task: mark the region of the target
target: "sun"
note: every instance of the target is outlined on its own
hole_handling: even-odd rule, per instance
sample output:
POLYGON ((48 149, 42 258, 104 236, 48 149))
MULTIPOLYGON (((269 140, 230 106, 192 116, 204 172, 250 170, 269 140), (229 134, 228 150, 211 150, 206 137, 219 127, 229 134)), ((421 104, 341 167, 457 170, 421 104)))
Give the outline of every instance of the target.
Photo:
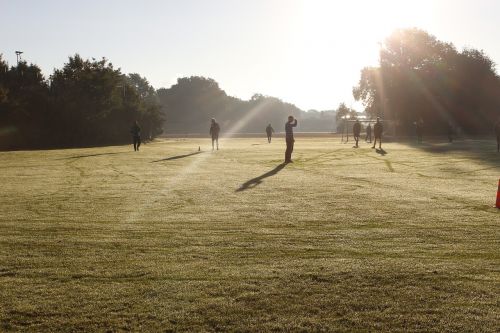
POLYGON ((432 12, 432 2, 427 0, 415 1, 379 0, 380 1, 364 0, 336 1, 330 0, 308 0, 299 2, 296 8, 294 25, 291 30, 286 62, 286 66, 293 75, 288 81, 290 85, 284 94, 291 97, 300 95, 303 100, 315 100, 325 95, 329 91, 332 96, 332 100, 341 100, 354 103, 352 96, 352 86, 356 84, 359 79, 360 70, 364 67, 377 65, 381 43, 396 29, 424 26, 429 18, 428 12, 432 12), (312 84, 297 84, 297 82, 312 82, 312 84))

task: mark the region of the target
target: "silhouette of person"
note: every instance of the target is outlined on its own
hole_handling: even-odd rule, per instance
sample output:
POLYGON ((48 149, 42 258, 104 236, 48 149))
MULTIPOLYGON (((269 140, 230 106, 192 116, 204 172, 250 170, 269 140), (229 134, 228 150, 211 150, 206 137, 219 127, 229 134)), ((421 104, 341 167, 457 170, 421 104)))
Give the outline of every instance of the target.
POLYGON ((500 152, 500 119, 496 122, 495 127, 495 131, 497 143, 497 152, 500 152))
POLYGON ((419 121, 415 122, 416 129, 417 141, 418 143, 422 143, 423 131, 423 121, 421 118, 419 121))
POLYGON ((355 147, 358 148, 358 142, 360 137, 361 129, 361 125, 359 121, 360 120, 356 120, 356 121, 353 126, 353 134, 355 141, 355 147))
POLYGON ((216 143, 216 147, 218 151, 219 149, 218 140, 219 136, 220 128, 219 124, 216 122, 215 118, 212 118, 211 121, 211 125, 209 133, 210 133, 212 140, 212 152, 214 149, 214 142, 216 143))
POLYGON ((271 124, 267 124, 269 125, 266 128, 266 132, 268 140, 268 143, 271 143, 272 134, 274 133, 274 129, 272 128, 271 124))
POLYGON ((375 148, 378 139, 379 145, 379 149, 381 149, 382 139, 383 130, 383 126, 381 122, 379 117, 377 117, 377 119, 373 129, 374 133, 374 143, 372 147, 373 148, 375 148))
POLYGON ((135 121, 132 126, 130 130, 131 135, 132 133, 133 141, 134 151, 138 151, 141 144, 141 129, 138 123, 138 121, 135 121))
POLYGON ((370 123, 369 123, 367 128, 366 129, 366 133, 365 142, 367 142, 371 143, 372 141, 372 128, 370 123))
POLYGON ((293 127, 297 127, 297 121, 293 116, 289 116, 288 119, 287 123, 285 125, 286 141, 285 162, 286 163, 292 163, 292 162, 291 158, 294 146, 294 142, 293 127))

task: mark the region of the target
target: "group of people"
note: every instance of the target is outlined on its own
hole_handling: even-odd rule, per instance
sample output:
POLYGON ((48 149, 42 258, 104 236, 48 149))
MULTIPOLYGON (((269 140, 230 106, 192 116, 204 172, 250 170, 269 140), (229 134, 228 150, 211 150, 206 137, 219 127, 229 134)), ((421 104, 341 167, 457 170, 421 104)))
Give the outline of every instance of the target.
MULTIPOLYGON (((292 163, 291 157, 293 150, 294 144, 293 127, 297 127, 297 120, 293 116, 289 116, 288 121, 285 125, 286 141, 285 163, 292 163)), ((212 151, 216 149, 219 150, 218 142, 220 130, 220 126, 213 117, 212 119, 209 133, 211 135, 212 143, 212 151)), ((267 135, 268 143, 271 143, 273 133, 275 132, 271 124, 268 124, 265 131, 267 135)))
MULTIPOLYGON (((294 147, 294 139, 293 128, 297 126, 297 119, 290 115, 285 125, 285 139, 286 143, 285 158, 285 163, 293 163, 291 158, 294 147)), ((380 149, 382 144, 383 124, 378 116, 373 128, 374 139, 372 149, 376 148, 377 141, 380 149)), ((220 132, 220 126, 213 117, 212 119, 209 134, 211 135, 212 143, 212 150, 219 149, 218 141, 220 132)), ((136 120, 130 130, 133 140, 134 151, 138 151, 141 144, 141 129, 138 122, 136 120)), ((353 126, 353 131, 355 142, 355 148, 359 148, 359 142, 361 134, 361 124, 359 120, 356 120, 353 126)), ((497 143, 497 152, 500 152, 500 119, 495 125, 495 131, 497 143)), ((270 123, 265 130, 267 135, 268 143, 271 143, 273 133, 275 132, 270 123)), ((417 124, 417 135, 419 143, 422 139, 423 123, 421 120, 417 124)), ((365 141, 372 143, 372 129, 370 123, 366 129, 366 134, 365 141)), ((449 130, 448 136, 451 135, 449 130)))
MULTIPOLYGON (((294 137, 293 128, 297 126, 297 120, 293 116, 289 116, 287 121, 285 124, 285 138, 286 146, 284 163, 293 163, 292 156, 295 141, 294 137)), ((220 127, 214 118, 212 118, 209 133, 212 139, 212 150, 219 149, 218 142, 220 127)), ((379 145, 379 149, 381 149, 382 142, 383 126, 380 118, 377 118, 376 122, 373 128, 374 136, 374 140, 372 148, 376 148, 377 141, 379 145)), ((354 136, 356 143, 355 147, 358 147, 361 130, 361 125, 358 119, 354 125, 353 132, 354 130, 354 136)), ((265 130, 269 144, 272 140, 272 136, 275 131, 270 123, 265 130)), ((366 141, 372 143, 371 135, 372 129, 370 124, 366 130, 366 141)))
MULTIPOLYGON (((372 148, 376 148, 377 141, 379 144, 379 149, 382 149, 381 144, 382 146, 382 142, 383 126, 378 116, 374 125, 373 130, 374 136, 374 140, 372 148)), ((355 141, 355 148, 359 148, 359 142, 361 134, 361 124, 359 120, 356 120, 353 126, 353 134, 355 141)), ((372 129, 370 123, 366 129, 366 134, 365 141, 372 143, 372 129)))

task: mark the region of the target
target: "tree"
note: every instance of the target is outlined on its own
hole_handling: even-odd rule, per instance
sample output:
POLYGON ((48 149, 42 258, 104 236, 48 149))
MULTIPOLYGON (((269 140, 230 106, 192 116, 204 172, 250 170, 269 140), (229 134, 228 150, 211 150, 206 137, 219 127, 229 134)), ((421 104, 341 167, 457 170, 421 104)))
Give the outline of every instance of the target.
POLYGON ((50 116, 48 104, 48 87, 41 72, 40 68, 32 64, 29 65, 23 61, 19 62, 17 66, 9 68, 7 63, 0 56, 0 126, 1 130, 0 135, 2 138, 0 145, 0 149, 8 149, 24 147, 28 147, 31 142, 38 146, 42 146, 47 140, 47 125, 50 120, 50 116))
POLYGON ((196 77, 179 78, 176 84, 167 89, 158 89, 158 95, 165 115, 168 120, 165 130, 171 133, 207 133, 209 119, 213 117, 217 119, 223 131, 236 132, 263 132, 268 123, 280 124, 285 122, 289 114, 299 118, 304 113, 300 109, 289 103, 284 102, 277 98, 255 93, 247 102, 226 94, 212 78, 196 77))
POLYGON ((347 119, 351 119, 357 118, 357 112, 353 109, 346 106, 345 103, 340 103, 337 109, 336 110, 336 116, 337 132, 341 132, 344 126, 347 119))
POLYGON ((146 79, 137 74, 124 75, 104 58, 100 60, 84 60, 78 55, 72 56, 62 69, 56 69, 47 82, 38 66, 21 61, 16 67, 9 67, 0 54, 0 149, 63 147, 116 144, 129 142, 130 138, 129 130, 133 121, 138 120, 142 123, 146 138, 158 136, 162 130, 163 120, 156 92, 146 79))
POLYGON ((79 55, 75 55, 60 69, 55 70, 51 77, 53 104, 59 118, 57 132, 58 136, 56 141, 69 146, 115 144, 128 142, 130 134, 128 130, 133 121, 137 120, 144 123, 145 134, 153 137, 161 133, 162 120, 155 92, 146 79, 134 74, 127 76, 123 74, 104 58, 100 60, 84 60, 79 55))
POLYGON ((458 52, 452 44, 440 41, 435 37, 419 29, 396 30, 381 46, 379 67, 369 67, 362 70, 359 84, 353 88, 353 96, 364 104, 368 114, 394 120, 399 126, 398 132, 412 133, 414 120, 423 119, 427 130, 431 132, 442 133, 449 123, 457 125, 467 132, 474 133, 484 132, 495 117, 495 110, 499 109, 498 93, 499 79, 494 70, 494 64, 483 52, 471 49, 458 52))
POLYGON ((138 73, 128 74, 126 78, 127 82, 134 88, 138 95, 140 100, 140 119, 138 119, 142 125, 143 131, 146 135, 145 139, 151 139, 159 135, 163 132, 163 124, 165 119, 161 111, 161 107, 158 95, 154 88, 145 77, 141 77, 138 73))
POLYGON ((345 105, 345 103, 340 103, 336 111, 336 120, 339 121, 343 119, 352 113, 352 110, 345 105))

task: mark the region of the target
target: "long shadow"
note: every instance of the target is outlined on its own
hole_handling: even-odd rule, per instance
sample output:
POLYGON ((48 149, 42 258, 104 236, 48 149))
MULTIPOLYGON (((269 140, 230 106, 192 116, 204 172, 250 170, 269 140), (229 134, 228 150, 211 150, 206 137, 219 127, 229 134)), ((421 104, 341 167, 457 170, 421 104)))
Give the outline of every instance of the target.
POLYGON ((57 159, 59 160, 76 159, 91 157, 109 155, 111 155, 122 154, 126 152, 112 152, 110 153, 101 153, 95 154, 81 155, 73 156, 65 158, 57 159))
POLYGON ((424 142, 420 144, 414 143, 405 143, 409 146, 427 152, 434 154, 460 153, 467 158, 473 159, 496 166, 500 166, 500 153, 497 153, 496 148, 496 142, 493 140, 485 138, 471 138, 469 139, 464 139, 456 140, 450 143, 445 140, 439 141, 436 140, 424 142))
POLYGON ((240 186, 241 187, 236 190, 236 192, 241 192, 255 187, 262 183, 263 180, 267 178, 275 175, 283 169, 286 165, 286 163, 282 163, 277 166, 273 169, 259 176, 249 180, 240 186))
POLYGON ((180 159, 196 155, 203 153, 205 153, 201 151, 198 151, 193 153, 187 154, 174 156, 163 159, 158 160, 150 162, 153 163, 165 161, 168 161, 180 159))

